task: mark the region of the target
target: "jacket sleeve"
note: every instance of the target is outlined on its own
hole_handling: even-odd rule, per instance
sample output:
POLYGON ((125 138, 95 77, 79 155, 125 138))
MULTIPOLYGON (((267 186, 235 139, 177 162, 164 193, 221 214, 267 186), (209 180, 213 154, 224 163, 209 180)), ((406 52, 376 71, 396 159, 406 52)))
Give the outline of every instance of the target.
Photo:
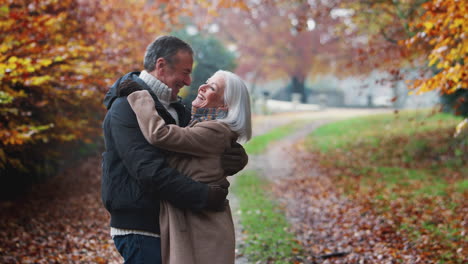
POLYGON ((112 105, 111 128, 112 137, 116 145, 117 151, 123 162, 130 176, 135 178, 144 189, 155 193, 160 199, 168 201, 175 206, 182 209, 186 209, 199 210, 205 207, 208 194, 208 186, 202 183, 194 181, 188 177, 180 173, 175 169, 167 167, 165 160, 165 152, 149 144, 145 139, 140 130, 134 113, 125 97, 117 99, 112 105))
POLYGON ((192 127, 180 127, 176 125, 167 125, 161 117, 157 113, 153 99, 147 91, 138 91, 129 95, 127 99, 137 117, 139 126, 144 136, 150 144, 168 150, 175 152, 189 154, 195 156, 205 156, 211 154, 220 154, 224 152, 226 146, 227 138, 231 133, 228 127, 221 123, 214 121, 201 122, 192 127))

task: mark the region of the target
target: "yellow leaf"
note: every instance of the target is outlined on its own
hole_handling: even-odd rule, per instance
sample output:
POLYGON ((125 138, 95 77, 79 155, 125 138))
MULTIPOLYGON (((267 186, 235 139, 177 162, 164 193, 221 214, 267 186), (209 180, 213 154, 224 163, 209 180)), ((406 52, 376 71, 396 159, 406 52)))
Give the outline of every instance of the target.
POLYGON ((428 65, 431 66, 433 65, 437 62, 438 58, 436 56, 432 56, 432 57, 428 65))
POLYGON ((29 80, 31 84, 32 85, 39 86, 44 83, 50 80, 52 78, 49 76, 35 76, 33 77, 29 80))
POLYGON ((460 18, 454 20, 452 26, 451 24, 451 28, 457 27, 463 24, 464 20, 460 18))
POLYGON ((9 50, 9 47, 7 45, 3 44, 1 45, 0 46, 0 52, 3 53, 9 50))
POLYGON ((10 63, 14 63, 18 61, 18 58, 15 56, 13 56, 9 58, 8 61, 10 63))
POLYGON ((50 59, 40 59, 42 60, 38 60, 38 64, 42 65, 43 66, 50 66, 48 65, 52 64, 52 60, 50 59))
POLYGON ((433 29, 431 28, 435 25, 434 24, 428 21, 423 24, 426 29, 427 30, 433 29))

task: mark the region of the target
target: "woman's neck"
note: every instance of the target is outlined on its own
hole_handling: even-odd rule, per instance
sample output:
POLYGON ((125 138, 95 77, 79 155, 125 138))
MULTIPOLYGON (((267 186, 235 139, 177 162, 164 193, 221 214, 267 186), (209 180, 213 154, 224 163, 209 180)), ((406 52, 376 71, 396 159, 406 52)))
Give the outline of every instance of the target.
POLYGON ((192 120, 202 121, 213 120, 223 118, 227 116, 227 110, 223 108, 197 108, 192 106, 192 120))

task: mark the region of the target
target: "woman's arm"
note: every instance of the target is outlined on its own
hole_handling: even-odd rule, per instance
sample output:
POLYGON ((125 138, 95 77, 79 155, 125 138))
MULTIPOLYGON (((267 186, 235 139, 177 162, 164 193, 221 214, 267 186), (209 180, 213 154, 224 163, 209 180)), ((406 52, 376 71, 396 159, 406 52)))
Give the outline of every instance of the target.
POLYGON ((180 127, 176 125, 166 125, 164 120, 158 114, 156 110, 154 101, 149 92, 144 90, 132 93, 127 98, 132 109, 135 112, 140 129, 148 142, 153 145, 164 149, 180 153, 184 153, 196 156, 205 156, 208 154, 220 154, 225 150, 226 138, 231 133, 228 127, 221 123, 214 121, 209 121, 198 123, 193 127, 180 127))

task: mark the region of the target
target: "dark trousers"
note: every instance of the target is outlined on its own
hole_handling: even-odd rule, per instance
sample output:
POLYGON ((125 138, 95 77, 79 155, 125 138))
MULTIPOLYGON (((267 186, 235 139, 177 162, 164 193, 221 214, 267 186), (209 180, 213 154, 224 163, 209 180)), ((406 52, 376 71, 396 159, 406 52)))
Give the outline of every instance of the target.
POLYGON ((119 252, 124 259, 126 264, 162 264, 161 253, 161 243, 160 238, 142 235, 134 234, 119 236, 115 236, 113 240, 116 247, 119 252))

